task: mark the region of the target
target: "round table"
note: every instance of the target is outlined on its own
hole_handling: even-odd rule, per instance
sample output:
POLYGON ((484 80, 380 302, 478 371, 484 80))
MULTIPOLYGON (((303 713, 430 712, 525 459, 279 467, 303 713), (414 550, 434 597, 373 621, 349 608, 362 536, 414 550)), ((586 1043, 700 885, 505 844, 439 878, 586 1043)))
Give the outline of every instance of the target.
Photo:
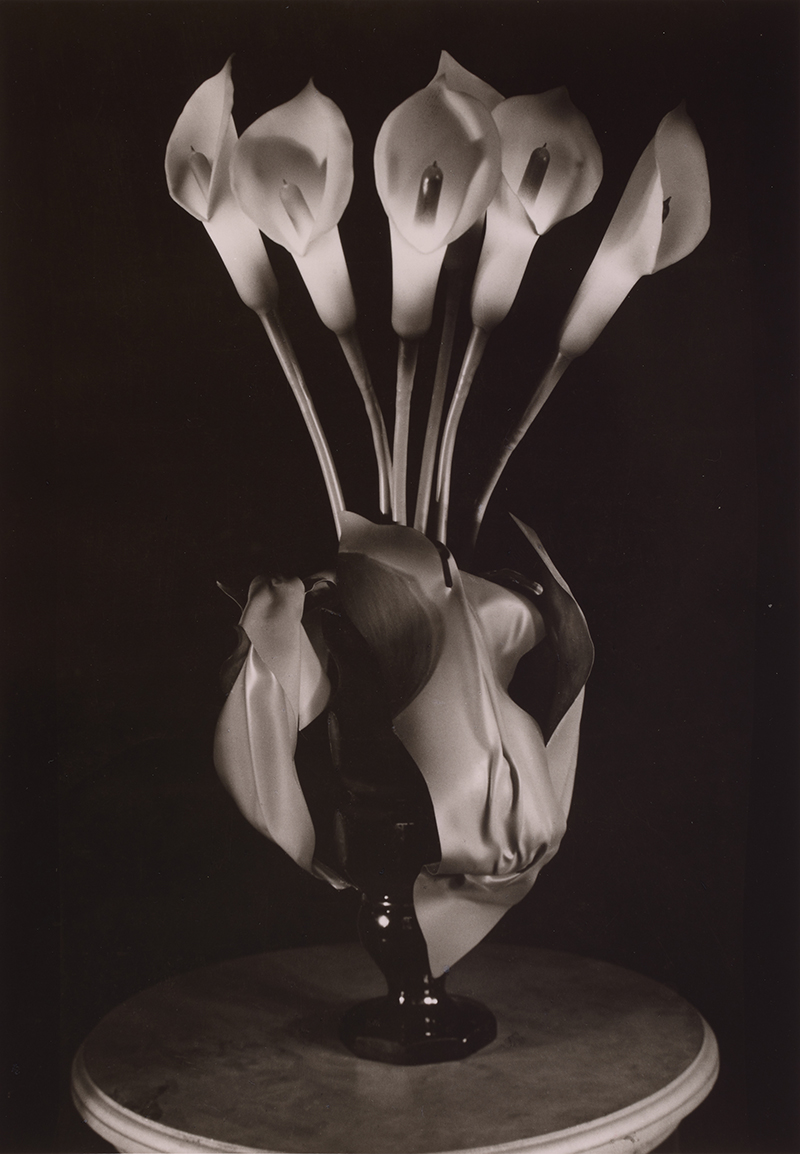
POLYGON ((462 1062, 401 1068, 355 1058, 337 1039, 338 1020, 349 1004, 384 993, 383 979, 359 945, 349 944, 282 951, 230 961, 165 981, 116 1007, 91 1033, 74 1060, 73 1096, 84 1121, 121 1151, 267 1151, 285 1154, 437 1154, 466 1151, 551 1154, 646 1152, 659 1145, 708 1094, 718 1074, 718 1053, 713 1033, 699 1014, 679 996, 649 979, 607 963, 555 952, 497 945, 480 947, 457 965, 447 980, 449 990, 478 998, 492 1008, 498 1020, 497 1040, 462 1062))

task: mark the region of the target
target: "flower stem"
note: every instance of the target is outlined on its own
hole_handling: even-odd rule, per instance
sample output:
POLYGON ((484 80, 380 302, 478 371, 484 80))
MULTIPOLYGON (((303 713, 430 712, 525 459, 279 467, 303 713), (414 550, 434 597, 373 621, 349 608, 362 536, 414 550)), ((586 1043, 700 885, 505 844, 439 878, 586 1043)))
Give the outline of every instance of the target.
POLYGON ((343 494, 331 453, 320 422, 303 377, 302 371, 282 322, 275 310, 264 310, 257 313, 268 336, 297 402, 314 446, 324 479, 337 535, 341 537, 341 515, 345 510, 343 494))
POLYGON ((446 544, 451 477, 454 449, 458 426, 469 391, 489 338, 489 333, 475 325, 472 331, 464 357, 445 425, 440 452, 437 485, 438 516, 437 521, 437 539, 446 544))
POLYGON ((364 355, 355 329, 339 334, 340 343, 362 397, 370 424, 378 472, 379 494, 379 506, 382 513, 389 514, 391 505, 391 458, 386 430, 383 417, 372 383, 364 355))
POLYGON ((460 270, 449 274, 442 332, 423 450, 414 522, 414 527, 424 533, 427 527, 436 455, 439 439, 441 420, 452 354, 458 309, 463 291, 464 277, 460 270))
POLYGON ((538 384, 521 418, 506 436, 490 477, 474 506, 471 533, 470 546, 474 547, 490 498, 511 455, 530 427, 568 366, 572 359, 558 352, 549 363, 538 384))
POLYGON ((399 341, 393 449, 392 498, 394 520, 403 525, 407 524, 406 502, 407 460, 411 398, 419 348, 419 341, 400 337, 399 341))

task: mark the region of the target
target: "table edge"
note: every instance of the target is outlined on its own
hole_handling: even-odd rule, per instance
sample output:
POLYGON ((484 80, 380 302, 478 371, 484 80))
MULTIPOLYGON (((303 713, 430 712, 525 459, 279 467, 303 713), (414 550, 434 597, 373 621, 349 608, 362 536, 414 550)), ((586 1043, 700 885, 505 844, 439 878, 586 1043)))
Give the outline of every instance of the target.
MULTIPOLYGON (((719 1053, 715 1036, 707 1022, 698 1014, 703 1026, 703 1041, 696 1057, 684 1071, 660 1090, 640 1101, 601 1118, 559 1131, 501 1144, 437 1152, 435 1154, 525 1154, 545 1151, 549 1154, 611 1154, 621 1140, 628 1142, 626 1149, 631 1154, 646 1154, 672 1133, 682 1119, 696 1108, 711 1091, 719 1072, 719 1053)), ((116 1102, 94 1083, 87 1069, 83 1044, 74 1058, 72 1073, 72 1097, 79 1114, 90 1127, 112 1144, 123 1141, 122 1150, 183 1154, 190 1151, 216 1151, 228 1154, 282 1154, 276 1151, 232 1144, 183 1131, 146 1119, 116 1102), (156 1136, 170 1141, 170 1145, 152 1144, 156 1136)))

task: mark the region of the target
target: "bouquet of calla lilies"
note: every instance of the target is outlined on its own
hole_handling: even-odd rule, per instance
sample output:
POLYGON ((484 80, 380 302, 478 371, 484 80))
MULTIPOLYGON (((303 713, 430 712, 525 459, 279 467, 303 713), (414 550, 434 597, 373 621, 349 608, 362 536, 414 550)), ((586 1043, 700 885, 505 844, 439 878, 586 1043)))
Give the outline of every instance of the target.
MULTIPOLYGON (((375 789, 402 759, 413 765, 429 794, 438 842, 415 884, 414 903, 434 975, 441 974, 477 943, 528 890, 564 835, 574 780, 583 697, 594 654, 584 617, 533 529, 516 521, 531 549, 526 575, 505 570, 481 577, 460 569, 447 546, 452 464, 460 418, 490 335, 509 313, 537 239, 590 203, 602 178, 602 158, 592 128, 563 89, 506 99, 443 52, 435 78, 388 115, 374 146, 375 184, 389 222, 392 275, 392 326, 399 340, 392 448, 357 333, 357 311, 338 227, 353 188, 353 142, 344 115, 311 81, 295 99, 267 112, 238 138, 234 124, 231 60, 193 94, 179 118, 167 147, 166 170, 170 195, 204 224, 245 304, 259 316, 300 408, 319 460, 340 545, 335 572, 255 578, 240 620, 240 644, 226 666, 227 696, 214 742, 217 769, 247 819, 307 870, 339 887, 349 884, 340 861, 320 850, 327 840, 297 770, 298 742, 322 720, 327 726, 330 766, 347 783, 353 763, 372 759, 375 789), (321 321, 336 334, 367 409, 376 460, 380 525, 350 510, 296 353, 278 312, 278 287, 261 233, 291 252, 321 321), (433 324, 434 297, 443 278, 445 305, 413 518, 407 512, 407 450, 418 349, 433 324), (554 653, 552 683, 542 716, 534 717, 508 695, 520 659, 540 645, 554 653), (445 416, 457 320, 461 308, 470 308, 472 327, 445 416)), ((690 254, 709 229, 710 198, 704 149, 683 104, 664 117, 639 161, 563 322, 552 357, 491 462, 473 511, 472 545, 504 466, 572 360, 588 350, 639 279, 690 254)))

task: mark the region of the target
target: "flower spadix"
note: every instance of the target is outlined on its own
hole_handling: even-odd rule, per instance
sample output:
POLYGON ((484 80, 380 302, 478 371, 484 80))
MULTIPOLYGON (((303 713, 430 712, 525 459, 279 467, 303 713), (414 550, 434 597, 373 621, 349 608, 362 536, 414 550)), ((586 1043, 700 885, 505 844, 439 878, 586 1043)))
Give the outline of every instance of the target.
POLYGON ((573 301, 561 331, 559 349, 562 356, 570 359, 586 352, 639 279, 671 265, 693 251, 706 234, 710 221, 710 191, 704 147, 683 103, 662 119, 655 135, 637 163, 600 246, 573 301))
POLYGON ((484 214, 500 180, 500 142, 497 129, 486 107, 474 96, 450 89, 445 75, 439 73, 429 85, 409 98, 391 113, 382 126, 376 143, 374 159, 377 190, 390 222, 393 271, 393 327, 400 336, 411 340, 423 336, 430 326, 436 285, 447 245, 465 233, 484 214))
POLYGON ((269 238, 292 252, 322 321, 337 334, 351 330, 356 320, 355 303, 337 226, 348 203, 353 185, 352 138, 340 108, 310 82, 296 98, 264 114, 243 133, 233 154, 232 179, 235 194, 243 211, 269 238))
POLYGON ((177 122, 167 145, 165 166, 168 188, 173 199, 192 215, 203 222, 221 257, 243 302, 256 311, 271 311, 277 302, 277 283, 258 229, 238 206, 230 185, 230 164, 237 137, 232 115, 234 94, 230 57, 221 71, 200 86, 186 104, 177 122))
POLYGON ((507 315, 515 298, 536 240, 560 221, 572 215, 590 203, 602 179, 602 161, 600 149, 587 119, 573 104, 565 87, 539 94, 513 97, 496 104, 492 113, 501 139, 503 180, 487 212, 486 233, 473 289, 472 304, 473 323, 488 333, 507 315))

